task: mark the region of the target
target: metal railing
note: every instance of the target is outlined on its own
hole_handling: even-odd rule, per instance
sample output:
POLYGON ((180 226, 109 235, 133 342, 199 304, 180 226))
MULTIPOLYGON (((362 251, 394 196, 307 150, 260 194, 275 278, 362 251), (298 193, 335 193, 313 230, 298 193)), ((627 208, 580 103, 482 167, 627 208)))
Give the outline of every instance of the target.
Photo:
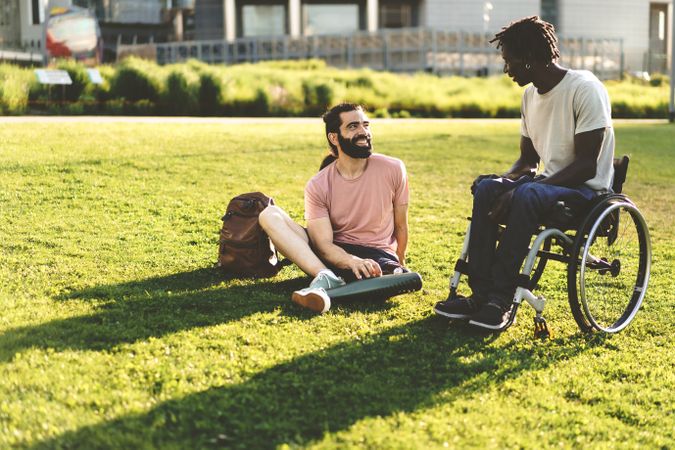
POLYGON ((44 56, 43 52, 32 49, 28 50, 9 47, 0 46, 0 62, 8 62, 22 64, 40 64, 44 61, 44 56))
MULTIPOLYGON (((399 72, 425 71, 438 74, 481 75, 501 72, 503 65, 499 52, 488 43, 490 36, 484 34, 421 28, 386 29, 371 33, 361 32, 345 35, 323 35, 292 38, 288 36, 243 38, 232 41, 218 40, 132 45, 119 45, 117 50, 118 60, 132 54, 155 60, 160 64, 176 63, 193 58, 210 63, 231 64, 269 60, 289 60, 315 58, 324 60, 331 66, 340 67, 367 68, 399 72)), ((623 41, 618 39, 578 38, 561 37, 559 45, 561 52, 561 63, 571 68, 592 70, 601 79, 619 78, 623 72, 624 66, 623 41)))

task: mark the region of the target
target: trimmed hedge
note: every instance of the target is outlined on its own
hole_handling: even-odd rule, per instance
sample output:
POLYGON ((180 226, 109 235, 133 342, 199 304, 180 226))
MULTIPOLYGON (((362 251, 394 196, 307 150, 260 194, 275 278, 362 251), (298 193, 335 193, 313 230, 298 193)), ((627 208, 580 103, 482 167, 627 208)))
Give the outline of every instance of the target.
MULTIPOLYGON (((409 75, 362 70, 342 70, 329 67, 322 61, 278 61, 228 66, 215 66, 192 60, 182 64, 162 66, 136 58, 128 58, 116 66, 99 67, 105 83, 97 86, 89 83, 85 68, 75 61, 60 62, 57 67, 68 71, 74 83, 64 89, 57 87, 50 88, 38 84, 31 69, 24 69, 0 64, 0 114, 48 113, 71 114, 95 114, 241 116, 317 116, 335 102, 350 101, 363 104, 378 117, 518 117, 522 90, 506 76, 483 78, 442 77, 423 73, 409 75)), ((616 118, 650 118, 667 117, 669 80, 664 76, 649 82, 633 79, 606 82, 616 118)))

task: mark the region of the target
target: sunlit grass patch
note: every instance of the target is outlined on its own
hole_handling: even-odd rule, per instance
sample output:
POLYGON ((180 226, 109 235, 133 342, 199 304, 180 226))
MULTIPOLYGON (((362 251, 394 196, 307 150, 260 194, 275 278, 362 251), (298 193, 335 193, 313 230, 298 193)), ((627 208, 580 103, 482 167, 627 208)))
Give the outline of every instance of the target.
POLYGON ((304 186, 326 151, 320 119, 314 124, 299 122, 240 124, 4 124, 0 135, 0 447, 71 448, 270 448, 277 447, 466 448, 540 447, 671 448, 674 444, 673 306, 675 128, 667 125, 617 125, 617 152, 632 155, 625 191, 643 212, 650 227, 654 251, 652 281, 643 307, 632 326, 617 336, 581 335, 568 309, 564 266, 551 261, 542 279, 540 292, 550 300, 545 313, 554 336, 544 343, 532 338, 532 309, 522 307, 516 325, 500 336, 488 336, 431 315, 432 304, 447 295, 448 278, 460 249, 470 211, 469 185, 476 174, 504 171, 517 156, 518 122, 373 122, 375 149, 406 161, 411 183, 409 266, 424 276, 424 290, 379 303, 342 305, 319 317, 290 303, 290 293, 309 281, 296 267, 285 268, 275 279, 231 280, 214 269, 220 218, 230 197, 258 189, 270 195, 297 220, 302 221, 304 186))

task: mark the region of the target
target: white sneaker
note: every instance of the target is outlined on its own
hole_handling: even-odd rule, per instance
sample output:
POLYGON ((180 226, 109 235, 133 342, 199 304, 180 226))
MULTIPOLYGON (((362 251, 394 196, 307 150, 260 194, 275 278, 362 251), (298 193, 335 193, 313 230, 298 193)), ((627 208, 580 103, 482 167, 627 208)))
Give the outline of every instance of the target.
POLYGON ((320 313, 325 313, 330 309, 331 303, 330 298, 326 292, 327 290, 345 285, 344 280, 338 277, 331 271, 322 271, 314 278, 309 287, 293 292, 292 296, 292 300, 296 303, 313 311, 320 313))

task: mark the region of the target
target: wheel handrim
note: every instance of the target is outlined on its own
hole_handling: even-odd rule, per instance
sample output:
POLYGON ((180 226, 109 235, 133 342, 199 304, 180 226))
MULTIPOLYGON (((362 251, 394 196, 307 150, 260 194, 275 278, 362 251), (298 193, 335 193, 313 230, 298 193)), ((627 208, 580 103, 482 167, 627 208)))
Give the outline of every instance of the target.
POLYGON ((579 264, 579 288, 580 298, 587 319, 594 328, 609 333, 615 333, 626 327, 634 318, 645 296, 650 273, 651 253, 650 241, 647 226, 638 209, 631 203, 623 201, 612 204, 598 216, 586 240, 579 264), (617 238, 610 243, 610 238, 599 234, 599 227, 613 213, 619 216, 615 231, 617 238), (607 264, 589 262, 594 257, 598 259, 603 256, 607 264), (627 212, 629 217, 621 216, 621 211, 627 212), (610 271, 598 267, 611 267, 610 271))

